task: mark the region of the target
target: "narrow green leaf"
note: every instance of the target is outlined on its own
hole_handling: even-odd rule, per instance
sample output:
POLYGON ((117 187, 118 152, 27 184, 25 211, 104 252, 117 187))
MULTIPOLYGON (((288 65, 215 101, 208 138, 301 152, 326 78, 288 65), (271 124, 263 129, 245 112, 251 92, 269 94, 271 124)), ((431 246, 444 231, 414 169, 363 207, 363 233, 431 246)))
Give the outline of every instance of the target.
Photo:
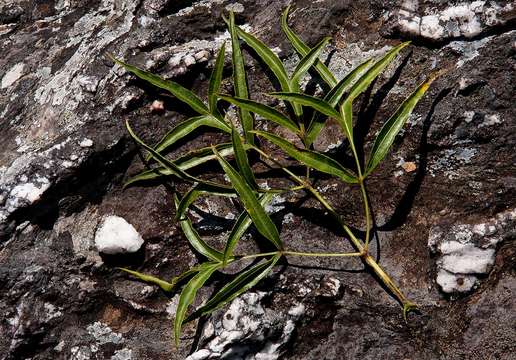
POLYGON ((357 181, 356 177, 348 170, 343 167, 338 162, 327 156, 314 151, 298 148, 287 141, 271 133, 260 131, 253 131, 258 135, 263 137, 270 141, 279 147, 290 156, 304 164, 319 171, 333 175, 348 183, 356 183, 357 181))
POLYGON ((209 104, 209 108, 212 114, 216 114, 218 113, 216 105, 217 105, 217 94, 219 91, 223 73, 225 56, 225 41, 221 47, 218 53, 214 67, 210 78, 209 85, 208 94, 209 104))
POLYGON ((374 63, 365 74, 362 75, 353 86, 345 100, 340 106, 340 110, 342 117, 337 119, 350 142, 353 142, 353 137, 352 108, 354 99, 360 95, 364 91, 365 91, 374 80, 394 59, 399 52, 405 47, 411 43, 409 42, 403 42, 389 51, 381 58, 374 63))
POLYGON ((273 108, 251 100, 219 95, 220 98, 237 106, 244 108, 278 124, 290 130, 296 134, 298 134, 299 130, 295 122, 280 112, 273 108))
POLYGON ((157 285, 163 290, 166 292, 169 292, 173 290, 174 286, 174 284, 168 282, 158 278, 151 275, 147 275, 136 271, 125 268, 119 268, 119 269, 132 275, 136 277, 140 280, 149 283, 157 285))
POLYGON ((396 136, 405 124, 416 105, 428 89, 430 85, 435 79, 435 74, 433 74, 414 91, 403 103, 391 117, 387 121, 382 128, 375 141, 372 149, 366 169, 366 176, 371 173, 387 154, 396 136))
POLYGON ((193 302, 198 291, 210 277, 213 273, 221 267, 221 263, 206 263, 200 267, 199 271, 185 286, 181 292, 176 312, 174 324, 174 331, 176 348, 179 344, 182 325, 188 308, 193 302))
MULTIPOLYGON (((216 159, 211 147, 205 147, 189 152, 175 160, 174 163, 178 168, 184 171, 197 166, 216 159)), ((153 180, 172 175, 172 174, 166 167, 159 167, 147 170, 146 170, 132 177, 124 184, 124 188, 142 182, 153 180)), ((233 148, 231 143, 224 143, 216 146, 217 150, 220 152, 221 156, 228 156, 233 154, 233 148)), ((246 149, 251 148, 245 144, 246 149)))
MULTIPOLYGON (((244 99, 248 99, 248 93, 244 61, 242 56, 235 22, 234 13, 230 10, 229 23, 229 32, 231 36, 232 50, 233 72, 235 96, 244 99)), ((249 111, 239 107, 239 114, 245 138, 250 144, 254 144, 254 136, 248 132, 254 129, 254 120, 249 111)))
POLYGON ((230 179, 231 183, 238 194, 243 204, 245 209, 253 221, 254 225, 261 234, 275 245, 279 250, 283 247, 277 228, 256 197, 252 189, 245 181, 242 177, 214 148, 213 150, 216 155, 218 160, 224 171, 230 179))
POLYGON ((292 101, 297 103, 303 105, 311 107, 327 116, 335 118, 339 118, 340 114, 330 105, 325 101, 315 97, 303 94, 295 93, 288 93, 278 92, 276 93, 271 93, 270 95, 277 98, 284 100, 292 101))
POLYGON ((353 141, 353 133, 352 110, 352 101, 346 99, 341 105, 340 108, 341 113, 341 117, 337 118, 340 125, 346 136, 351 144, 353 141))
MULTIPOLYGON (((301 78, 309 69, 317 59, 324 46, 331 38, 325 38, 320 42, 312 49, 301 59, 293 73, 290 83, 290 91, 293 93, 301 93, 300 86, 300 82, 301 78)), ((294 113, 300 118, 303 114, 303 110, 301 104, 293 102, 294 113)))
POLYGON ((161 165, 169 171, 170 171, 171 175, 177 176, 179 178, 188 181, 202 183, 211 186, 215 188, 220 188, 222 192, 226 189, 231 189, 231 187, 213 182, 204 180, 191 176, 181 169, 175 164, 157 152, 151 147, 143 142, 140 138, 136 136, 129 124, 128 119, 126 122, 126 127, 129 133, 134 140, 141 146, 150 153, 152 157, 161 165))
MULTIPOLYGON (((228 238, 224 251, 224 257, 223 261, 224 265, 226 264, 233 254, 233 250, 240 239, 245 233, 249 227, 252 223, 252 220, 246 210, 240 214, 228 238)), ((261 206, 265 207, 273 198, 274 194, 270 193, 262 194, 259 200, 261 206)))
POLYGON ((203 265, 197 265, 184 272, 177 276, 173 278, 172 278, 170 283, 173 285, 174 289, 178 286, 177 285, 194 275, 199 271, 202 266, 203 265))
POLYGON ((195 201, 201 196, 207 194, 214 196, 234 197, 238 194, 232 189, 228 189, 222 193, 219 188, 214 189, 211 187, 204 184, 195 184, 182 198, 176 210, 176 214, 175 219, 178 220, 183 219, 184 216, 190 205, 195 201))
MULTIPOLYGON (((209 245, 202 239, 194 228, 189 218, 185 216, 181 219, 178 220, 184 233, 187 239, 190 243, 199 253, 212 260, 217 261, 222 261, 224 255, 220 252, 213 248, 209 245)), ((174 194, 174 202, 177 210, 180 202, 176 194, 174 194)))
POLYGON ((279 83, 283 91, 289 91, 289 82, 287 73, 283 64, 277 55, 261 41, 252 35, 244 31, 239 27, 237 27, 238 34, 243 41, 249 45, 269 68, 275 76, 279 83))
POLYGON ((153 169, 145 170, 138 174, 133 176, 124 183, 123 187, 124 189, 135 185, 139 183, 145 183, 145 182, 172 175, 172 172, 163 167, 153 169))
POLYGON ((256 183, 256 180, 248 160, 247 154, 242 142, 241 138, 237 130, 233 127, 231 136, 234 152, 236 162, 241 174, 248 184, 253 189, 257 189, 258 187, 256 183))
POLYGON ((295 84, 299 88, 299 83, 301 79, 305 74, 313 65, 317 61, 320 54, 324 47, 331 39, 330 37, 324 38, 305 55, 298 64, 295 69, 292 75, 291 80, 291 84, 295 84))
POLYGON ((168 149, 174 144, 201 126, 205 126, 218 129, 228 133, 231 133, 231 127, 221 120, 211 115, 202 115, 200 116, 190 118, 182 122, 169 131, 154 147, 155 151, 162 152, 168 149))
POLYGON ((168 91, 181 101, 185 103, 195 111, 200 114, 209 114, 209 110, 206 106, 194 93, 173 81, 163 79, 160 77, 147 71, 135 67, 113 57, 111 57, 112 60, 123 67, 128 71, 132 73, 141 79, 146 81, 157 87, 168 91))
POLYGON ((356 78, 372 63, 373 59, 368 59, 357 66, 351 71, 333 88, 332 88, 324 98, 325 101, 329 103, 333 108, 338 104, 344 93, 356 78))
MULTIPOLYGON (((197 149, 187 153, 181 156, 176 160, 174 162, 177 166, 183 170, 187 170, 195 167, 205 163, 211 160, 215 160, 216 157, 213 153, 211 145, 210 147, 206 147, 197 149)), ((233 155, 233 150, 232 143, 224 143, 216 145, 216 149, 220 152, 221 156, 228 156, 233 155)), ((250 146, 244 143, 244 147, 248 150, 250 146)))
POLYGON ((171 292, 175 290, 178 284, 193 275, 199 271, 199 266, 194 266, 185 272, 173 278, 168 282, 158 278, 151 275, 147 275, 139 272, 124 268, 119 268, 119 269, 132 275, 138 278, 139 280, 156 285, 166 292, 171 292))
POLYGON ((394 59, 399 52, 404 48, 410 44, 410 41, 400 44, 389 51, 381 58, 375 62, 367 72, 363 75, 357 81, 353 86, 350 91, 345 101, 352 101, 359 95, 366 90, 373 81, 394 59))
MULTIPOLYGON (((330 106, 334 107, 338 104, 344 93, 347 89, 363 70, 369 66, 373 59, 369 59, 356 67, 349 73, 336 85, 332 88, 324 98, 324 101, 328 102, 330 106)), ((306 140, 309 146, 315 141, 320 132, 324 126, 326 118, 317 113, 313 115, 307 133, 306 140)))
MULTIPOLYGON (((281 25, 282 29, 298 54, 302 57, 306 56, 309 53, 310 49, 290 28, 288 25, 288 13, 290 8, 290 4, 284 11, 281 18, 281 25)), ((315 68, 323 80, 332 88, 337 84, 337 81, 333 75, 325 65, 318 59, 315 64, 315 68)))
POLYGON ((201 316, 211 313, 220 308, 234 299, 254 286, 260 281, 267 276, 282 255, 278 254, 264 262, 260 263, 241 273, 234 279, 226 285, 203 306, 198 309, 187 318, 184 323, 191 321, 201 316))

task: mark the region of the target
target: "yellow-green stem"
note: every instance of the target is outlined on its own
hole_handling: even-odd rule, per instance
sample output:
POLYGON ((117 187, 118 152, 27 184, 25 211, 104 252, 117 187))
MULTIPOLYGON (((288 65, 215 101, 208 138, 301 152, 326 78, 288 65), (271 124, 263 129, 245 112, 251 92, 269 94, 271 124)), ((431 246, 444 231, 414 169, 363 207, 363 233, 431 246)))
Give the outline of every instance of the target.
POLYGON ((370 267, 381 280, 383 283, 396 298, 399 301, 403 308, 403 315, 406 321, 407 319, 407 315, 409 312, 417 309, 417 305, 406 298, 394 282, 372 257, 368 254, 362 258, 365 263, 370 267))
POLYGON ((359 252, 363 253, 364 248, 361 242, 357 239, 348 226, 341 221, 340 217, 326 200, 322 197, 320 193, 307 182, 283 166, 275 159, 254 145, 252 148, 263 156, 275 163, 277 165, 295 181, 304 186, 307 190, 311 192, 313 196, 317 198, 320 203, 326 208, 339 223, 344 229, 350 238, 351 242, 352 242, 359 252))
POLYGON ((240 256, 236 256, 234 260, 241 260, 262 257, 278 255, 279 254, 285 256, 293 256, 316 257, 359 257, 363 255, 363 254, 359 252, 347 253, 321 253, 299 252, 295 251, 283 250, 284 251, 279 251, 263 253, 253 254, 240 256))
MULTIPOLYGON (((365 264, 370 267, 384 284, 402 305, 403 307, 403 314, 405 319, 408 312, 417 308, 415 304, 407 299, 395 284, 394 282, 371 256, 367 253, 367 249, 358 238, 357 239, 349 227, 343 222, 338 214, 322 195, 318 191, 305 181, 284 167, 275 159, 258 148, 253 146, 253 149, 276 164, 295 181, 302 185, 321 203, 343 228, 350 238, 350 240, 357 250, 365 264)), ((365 196, 365 201, 367 201, 367 196, 361 175, 360 174, 363 190, 363 196, 365 196)), ((367 214, 369 215, 369 210, 367 210, 367 214)))
POLYGON ((369 206, 369 202, 363 178, 359 178, 359 183, 363 200, 364 211, 365 215, 366 223, 366 232, 364 244, 365 251, 367 252, 369 244, 370 238, 371 222, 371 218, 369 206))
POLYGON ((350 138, 350 145, 356 165, 358 174, 359 186, 360 186, 365 218, 366 222, 366 234, 364 242, 364 251, 367 252, 369 244, 370 237, 371 219, 369 206, 369 202, 366 189, 364 184, 365 178, 362 172, 361 166, 355 146, 353 141, 350 138))

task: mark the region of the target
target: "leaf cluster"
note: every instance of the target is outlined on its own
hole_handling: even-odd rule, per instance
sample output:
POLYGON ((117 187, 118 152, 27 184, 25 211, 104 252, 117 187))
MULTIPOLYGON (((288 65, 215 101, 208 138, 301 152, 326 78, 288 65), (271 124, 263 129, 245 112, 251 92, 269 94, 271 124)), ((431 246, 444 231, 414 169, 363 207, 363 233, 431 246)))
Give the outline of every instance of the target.
MULTIPOLYGON (((265 209, 275 194, 287 191, 309 191, 329 209, 327 204, 311 185, 310 171, 325 173, 353 186, 363 186, 365 180, 386 156, 397 135, 435 76, 431 76, 415 89, 384 124, 376 138, 363 168, 356 154, 353 130, 353 104, 355 99, 366 90, 409 43, 400 43, 378 59, 370 59, 359 65, 339 81, 319 58, 331 38, 324 38, 313 47, 309 46, 288 26, 288 7, 281 16, 281 28, 301 59, 290 75, 278 56, 261 41, 235 24, 234 14, 230 12, 226 21, 231 39, 233 94, 220 94, 227 44, 222 45, 218 52, 209 82, 207 102, 176 82, 165 79, 115 58, 113 60, 132 74, 168 92, 193 110, 197 114, 175 126, 157 144, 149 145, 142 141, 127 122, 126 126, 131 136, 148 154, 147 158, 152 166, 129 180, 126 187, 150 180, 172 177, 174 181, 190 184, 190 189, 182 194, 177 191, 173 196, 176 212, 176 219, 194 251, 206 260, 175 278, 168 281, 127 269, 122 269, 143 281, 155 284, 167 292, 181 291, 175 318, 175 340, 178 345, 183 324, 218 309, 256 284, 267 275, 283 256, 291 255, 308 256, 336 256, 340 254, 313 254, 288 251, 275 224, 265 209), (208 244, 197 232, 188 216, 190 207, 200 198, 206 196, 230 197, 241 203, 243 210, 236 220, 223 249, 217 249, 208 244), (276 161, 259 146, 265 139, 307 168, 307 177, 296 176, 289 168, 279 167, 299 186, 289 189, 266 189, 258 183, 250 153, 255 151, 263 160, 276 161), (250 99, 244 61, 240 45, 246 43, 270 70, 281 88, 269 95, 283 102, 276 108, 250 99), (356 168, 346 168, 343 163, 322 152, 314 151, 313 144, 330 117, 339 124, 356 159, 356 168), (187 316, 188 309, 194 302, 197 292, 217 271, 221 271, 231 263, 252 258, 261 260, 237 274, 204 304, 187 316), (174 159, 165 156, 181 139, 201 127, 227 133, 227 142, 195 150, 174 159), (269 253, 237 255, 233 251, 240 240, 252 227, 276 250, 269 253), (299 138, 302 148, 274 133, 254 128, 256 115, 289 131, 299 138), (224 183, 191 174, 191 170, 213 161, 217 162, 229 181, 224 183), (303 78, 315 72, 328 90, 318 97, 304 93, 301 85, 303 78), (232 123, 226 111, 228 104, 237 107, 239 124, 232 123)), ((351 232, 350 237, 360 256, 367 256, 367 239, 358 240, 351 232)), ((369 218, 367 195, 363 203, 369 218)))

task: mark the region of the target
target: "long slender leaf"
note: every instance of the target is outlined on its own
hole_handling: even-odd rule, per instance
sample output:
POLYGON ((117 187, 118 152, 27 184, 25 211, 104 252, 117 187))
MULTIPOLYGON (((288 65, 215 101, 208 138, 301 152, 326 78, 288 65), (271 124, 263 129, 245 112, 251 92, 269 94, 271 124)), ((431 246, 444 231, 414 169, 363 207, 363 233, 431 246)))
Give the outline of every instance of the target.
MULTIPOLYGON (((324 38, 300 60, 293 73, 290 83, 290 91, 294 93, 301 93, 300 86, 300 82, 301 78, 318 59, 318 57, 324 46, 331 38, 324 38)), ((301 104, 293 102, 294 113, 300 118, 303 114, 303 110, 301 104)))
MULTIPOLYGON (((211 147, 205 147, 190 152, 178 158, 174 163, 181 170, 185 171, 212 160, 216 159, 211 147)), ((124 184, 124 188, 142 182, 153 180, 172 175, 172 173, 166 167, 157 167, 152 169, 146 170, 132 177, 124 184)), ((233 154, 233 148, 231 143, 225 143, 215 146, 221 155, 225 157, 233 154)), ((245 145, 246 149, 250 148, 249 146, 245 145)))
POLYGON ((142 141, 133 131, 129 124, 128 119, 126 122, 126 127, 129 133, 134 140, 141 146, 150 153, 155 160, 161 165, 169 171, 170 171, 171 175, 177 176, 179 178, 188 181, 201 183, 217 188, 221 189, 222 192, 226 189, 231 189, 231 187, 213 182, 204 180, 191 176, 181 169, 175 164, 157 152, 151 147, 142 141))
POLYGON ((366 175, 370 174, 388 153, 389 149, 393 143, 396 136, 405 124, 416 105, 428 89, 431 83, 435 80, 436 76, 434 73, 414 91, 403 103, 384 125, 381 130, 376 139, 373 146, 366 169, 366 175))
POLYGON ((236 162, 241 174, 248 184, 253 190, 258 188, 255 177, 251 168, 246 152, 239 134, 237 130, 233 127, 231 136, 234 152, 236 162))
MULTIPOLYGON (((233 254, 233 250, 240 239, 245 233, 249 227, 252 223, 252 220, 249 215, 246 211, 241 213, 232 229, 225 246, 223 263, 226 264, 233 254)), ((264 207, 273 199, 274 194, 270 193, 262 194, 259 200, 260 204, 264 207)))
POLYGON ((195 201, 201 196, 207 194, 217 196, 234 197, 238 194, 232 189, 228 189, 227 191, 221 192, 220 189, 214 189, 211 187, 204 184, 195 184, 182 198, 176 210, 176 214, 175 219, 178 220, 183 219, 184 216, 190 205, 195 201))
MULTIPOLYGON (((349 73, 336 85, 332 88, 324 98, 324 99, 330 106, 334 107, 338 104, 344 93, 347 89, 363 70, 369 66, 373 59, 368 59, 355 68, 349 73)), ((307 131, 306 141, 308 145, 311 145, 316 139, 318 135, 324 126, 326 118, 320 114, 314 113, 307 131)))
POLYGON ((337 118, 339 124, 344 132, 350 143, 353 143, 353 133, 352 110, 352 101, 347 99, 341 104, 340 109, 341 113, 341 117, 337 118))
POLYGON ((195 111, 200 114, 209 114, 209 110, 206 106, 194 93, 175 82, 163 79, 160 77, 147 71, 135 67, 113 57, 111 57, 113 61, 125 68, 128 71, 132 73, 141 79, 146 81, 157 87, 168 91, 181 101, 188 105, 195 111))
POLYGON ((244 108, 278 124, 288 129, 297 134, 300 132, 295 122, 280 112, 273 108, 251 100, 219 95, 220 98, 237 106, 244 108))
MULTIPOLYGON (((213 248, 209 245, 202 239, 194 228, 191 222, 187 217, 183 217, 179 222, 184 233, 186 237, 190 243, 199 253, 212 260, 217 261, 222 261, 223 257, 224 257, 223 253, 213 248)), ((174 194, 174 202, 177 210, 179 206, 180 202, 176 194, 174 194)))
MULTIPOLYGON (((195 167, 205 163, 211 160, 215 160, 216 157, 213 153, 211 145, 210 147, 206 147, 197 149, 179 157, 178 159, 173 162, 177 164, 177 166, 183 170, 187 170, 195 167)), ((221 155, 225 157, 233 155, 233 150, 232 143, 223 143, 215 146, 221 155)), ((244 147, 248 150, 250 146, 244 143, 244 147)))
MULTIPOLYGON (((230 10, 229 23, 229 32, 231 36, 232 49, 233 71, 235 94, 236 97, 247 99, 249 97, 248 93, 244 61, 242 56, 235 22, 234 13, 230 10)), ((248 132, 254 129, 254 120, 250 112, 242 108, 239 108, 239 113, 245 138, 250 144, 254 144, 254 136, 248 132)))
POLYGON ((190 118, 182 122, 169 131, 154 147, 155 151, 162 152, 169 148, 178 141, 185 137, 198 128, 202 126, 205 126, 218 129, 228 133, 231 133, 231 128, 226 123, 212 115, 202 115, 200 116, 190 118))
POLYGON ((212 114, 217 114, 217 94, 219 91, 223 73, 225 56, 225 43, 223 43, 218 53, 214 67, 210 78, 209 85, 208 93, 209 109, 212 114))
POLYGON ((203 306, 198 309, 187 318, 184 323, 191 321, 203 315, 208 314, 220 308, 234 299, 254 286, 265 277, 270 272, 281 256, 279 253, 267 261, 260 263, 241 273, 234 279, 230 283, 226 285, 203 306))
POLYGON ((136 185, 139 183, 143 183, 164 177, 172 175, 172 172, 167 169, 163 167, 158 167, 158 168, 146 170, 139 173, 135 175, 125 182, 123 186, 124 189, 128 187, 136 185))
POLYGON ((336 176, 348 183, 356 183, 357 181, 356 177, 348 170, 341 166, 338 162, 327 156, 314 151, 304 149, 300 149, 293 145, 289 142, 271 133, 260 131, 255 131, 256 134, 265 138, 279 147, 292 157, 304 164, 319 171, 336 176))
POLYGON ((346 99, 347 100, 353 100, 364 91, 367 89, 372 82, 394 59, 399 52, 404 48, 410 44, 410 41, 399 44, 393 48, 389 51, 382 57, 374 63, 368 71, 363 75, 360 78, 353 86, 350 91, 346 99))
POLYGON ((289 84, 288 75, 283 64, 277 55, 261 41, 252 35, 246 32, 239 27, 237 27, 238 34, 243 41, 249 45, 269 68, 275 76, 279 83, 283 91, 289 91, 289 84))
POLYGON ((357 77, 372 63, 373 59, 368 59, 357 66, 351 71, 333 88, 332 88, 324 98, 325 101, 329 103, 333 108, 338 104, 344 93, 357 77))
POLYGON ((199 266, 194 266, 185 272, 173 278, 172 278, 170 282, 165 281, 156 277, 125 268, 119 268, 119 269, 128 273, 138 278, 139 280, 156 285, 166 292, 170 292, 174 291, 179 283, 190 277, 195 274, 199 271, 199 266))
POLYGON ((335 118, 339 118, 340 114, 331 106, 325 101, 315 97, 303 94, 295 93, 289 93, 277 92, 275 93, 271 93, 270 95, 279 99, 293 101, 299 104, 311 107, 327 116, 335 118))
POLYGON ((311 49, 301 60, 296 67, 292 75, 291 79, 291 83, 298 86, 301 79, 305 74, 313 65, 317 61, 320 54, 324 47, 331 39, 330 37, 324 38, 311 49))
POLYGON ((243 178, 214 148, 214 152, 217 156, 218 161, 229 178, 234 188, 238 194, 243 204, 245 209, 253 221, 255 226, 259 232, 279 249, 282 249, 283 246, 280 239, 278 231, 275 225, 272 221, 267 213, 254 194, 252 188, 247 184, 243 178))
POLYGON ((147 275, 136 271, 125 268, 119 268, 119 269, 132 275, 144 282, 150 283, 156 285, 158 285, 163 291, 168 292, 172 291, 174 287, 174 284, 168 282, 158 278, 151 275, 147 275))
POLYGON ((352 108, 354 99, 359 96, 362 92, 366 90, 369 86, 386 67, 393 61, 396 56, 402 49, 410 44, 410 42, 403 42, 389 51, 372 65, 367 72, 360 77, 350 90, 348 95, 340 107, 341 117, 339 122, 349 141, 353 142, 352 108))
MULTIPOLYGON (((290 8, 290 4, 284 11, 281 18, 281 25, 282 29, 293 46, 296 51, 303 57, 307 55, 310 50, 309 46, 308 46, 292 31, 288 25, 288 13, 290 8)), ((315 68, 323 80, 332 88, 337 84, 337 81, 333 75, 325 65, 318 59, 315 64, 315 68)))
POLYGON ((176 312, 174 324, 174 331, 176 348, 179 344, 182 325, 188 308, 193 302, 198 291, 210 277, 213 273, 221 267, 221 263, 206 263, 200 267, 199 271, 185 286, 181 292, 176 312))

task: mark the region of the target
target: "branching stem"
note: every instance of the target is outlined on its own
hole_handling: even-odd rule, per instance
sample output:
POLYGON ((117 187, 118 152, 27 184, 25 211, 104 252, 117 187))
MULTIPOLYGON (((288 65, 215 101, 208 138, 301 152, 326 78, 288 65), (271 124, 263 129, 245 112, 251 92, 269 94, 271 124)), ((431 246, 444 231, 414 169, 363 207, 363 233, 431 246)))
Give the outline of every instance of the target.
MULTIPOLYGON (((363 262, 370 267, 382 282, 391 292, 403 307, 404 317, 410 311, 416 308, 416 305, 407 299, 399 289, 391 278, 367 252, 367 248, 368 242, 363 243, 356 237, 348 226, 344 223, 339 215, 323 196, 311 185, 288 169, 284 167, 274 158, 257 147, 251 146, 254 150, 280 167, 293 180, 306 188, 326 209, 342 227, 349 237, 352 243, 358 252, 348 254, 358 254, 345 256, 360 256, 363 262)), ((364 208, 367 216, 366 225, 369 231, 370 221, 369 207, 366 190, 363 181, 360 168, 359 166, 359 175, 362 195, 364 198, 364 208)), ((359 159, 356 156, 357 164, 359 159)), ((366 236, 370 233, 367 231, 366 236)))

